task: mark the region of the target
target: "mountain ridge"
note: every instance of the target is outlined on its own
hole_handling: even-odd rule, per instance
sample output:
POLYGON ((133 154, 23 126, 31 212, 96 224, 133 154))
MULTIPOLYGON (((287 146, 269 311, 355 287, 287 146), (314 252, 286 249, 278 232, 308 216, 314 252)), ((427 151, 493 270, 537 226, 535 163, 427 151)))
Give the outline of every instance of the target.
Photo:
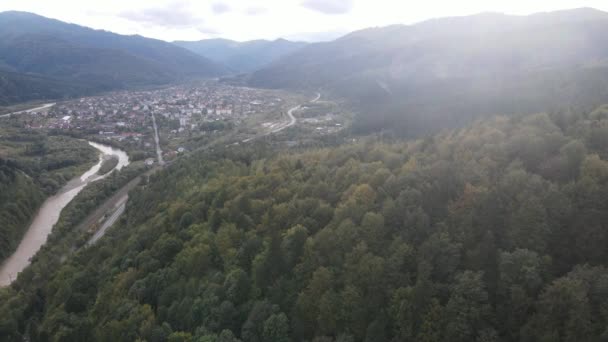
POLYGON ((216 62, 226 65, 235 72, 240 73, 252 72, 271 63, 279 58, 290 54, 307 45, 307 43, 287 40, 282 38, 274 40, 266 40, 262 39, 240 42, 228 39, 220 38, 215 38, 196 41, 173 41, 175 45, 185 48, 193 52, 206 57, 216 62))
MULTIPOLYGON (((194 77, 216 77, 229 73, 227 68, 175 45, 159 40, 137 36, 126 36, 103 30, 96 30, 82 26, 48 18, 27 12, 0 12, 0 67, 4 70, 23 75, 18 77, 21 81, 13 84, 23 86, 24 93, 29 86, 26 81, 31 78, 61 80, 83 84, 87 90, 81 93, 67 92, 54 92, 60 97, 84 94, 90 91, 102 91, 149 85, 159 85, 194 77)), ((19 94, 19 88, 14 88, 14 93, 19 94)), ((17 96, 23 99, 30 96, 17 96)))
MULTIPOLYGON (((591 83, 584 79, 590 75, 589 68, 596 68, 599 75, 605 75, 605 66, 608 60, 608 13, 587 9, 576 9, 525 16, 515 16, 491 14, 435 19, 412 25, 398 25, 360 30, 332 42, 311 44, 251 74, 248 85, 259 87, 317 90, 322 89, 325 93, 346 99, 359 114, 363 126, 378 126, 377 122, 386 122, 381 126, 419 135, 437 128, 427 122, 444 122, 446 128, 451 126, 445 118, 451 116, 454 121, 465 121, 478 116, 496 114, 480 108, 474 99, 482 99, 490 103, 510 101, 512 106, 504 105, 501 114, 542 111, 557 103, 567 106, 580 102, 574 94, 594 93, 593 103, 598 104, 608 100, 608 94, 590 90, 591 83), (524 107, 517 102, 520 98, 528 99, 524 107), (555 81, 564 84, 561 88, 553 86, 555 81), (458 113, 454 110, 455 102, 459 107, 458 113)), ((601 87, 606 83, 604 79, 593 77, 595 87, 601 87)))

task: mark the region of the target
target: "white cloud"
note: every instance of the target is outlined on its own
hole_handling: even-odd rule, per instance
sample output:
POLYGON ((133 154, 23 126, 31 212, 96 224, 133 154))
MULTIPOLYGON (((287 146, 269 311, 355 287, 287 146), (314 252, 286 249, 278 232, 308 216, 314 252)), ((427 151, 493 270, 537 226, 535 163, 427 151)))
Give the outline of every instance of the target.
POLYGON ((255 16, 267 13, 269 11, 268 8, 256 6, 252 6, 254 7, 249 7, 245 9, 244 13, 245 13, 248 15, 255 16))
POLYGON ((309 9, 325 14, 335 15, 338 14, 345 14, 349 12, 353 9, 354 4, 354 0, 305 0, 302 2, 302 6, 309 9))
POLYGON ((472 14, 487 11, 505 12, 511 14, 525 14, 542 11, 588 6, 608 11, 608 1, 602 0, 428 0, 421 2, 386 0, 259 0, 156 0, 58 0, 51 1, 31 0, 0 0, 0 11, 9 10, 27 11, 69 22, 124 34, 137 34, 167 40, 193 40, 219 36, 239 40, 298 36, 302 32, 335 32, 350 31, 372 26, 380 26, 398 23, 412 23, 436 17, 472 14), (302 6, 303 2, 326 5, 323 13, 302 6), (229 9, 218 15, 218 3, 229 9), (342 15, 326 15, 330 11, 342 15), (326 4, 333 4, 331 8, 326 4))
POLYGON ((221 14, 229 12, 233 9, 231 7, 228 3, 224 2, 214 2, 211 7, 213 12, 216 14, 221 14))
POLYGON ((159 26, 169 28, 185 28, 198 27, 203 24, 203 19, 190 9, 188 3, 184 1, 177 2, 172 2, 160 7, 153 7, 129 10, 119 13, 118 16, 128 20, 152 26, 159 26))

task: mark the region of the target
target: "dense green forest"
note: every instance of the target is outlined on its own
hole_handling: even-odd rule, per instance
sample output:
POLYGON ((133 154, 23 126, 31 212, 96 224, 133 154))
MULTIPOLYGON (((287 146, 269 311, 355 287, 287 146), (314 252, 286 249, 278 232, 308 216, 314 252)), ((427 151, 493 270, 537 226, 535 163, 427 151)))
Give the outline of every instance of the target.
MULTIPOLYGON (((95 246, 78 250, 72 257, 63 260, 60 253, 41 252, 31 267, 11 287, 0 290, 0 335, 7 341, 246 341, 600 341, 608 339, 608 162, 608 106, 589 112, 562 112, 482 120, 462 129, 411 142, 371 138, 342 146, 276 154, 264 144, 203 151, 178 161, 143 184, 130 195, 126 216, 95 246)), ((64 222, 60 233, 74 240, 77 233, 64 222)), ((63 240, 59 237, 43 250, 50 251, 63 240)))
POLYGON ((28 224, 42 202, 44 198, 44 196, 41 190, 30 177, 22 173, 15 167, 5 160, 0 159, 0 223, 0 260, 5 260, 16 247, 26 229, 28 224))
POLYGON ((55 193, 71 179, 83 172, 97 160, 98 153, 84 141, 61 136, 48 136, 44 133, 22 130, 18 119, 3 120, 3 127, 0 131, 0 261, 8 257, 17 246, 30 222, 45 198, 55 193))
POLYGON ((343 82, 333 94, 339 98, 351 99, 350 105, 357 114, 353 124, 353 130, 359 134, 390 130, 403 137, 414 138, 439 132, 443 129, 464 127, 480 118, 493 116, 498 113, 506 115, 516 115, 556 110, 567 107, 580 107, 594 108, 608 101, 608 67, 581 69, 529 71, 501 76, 482 77, 472 80, 466 79, 439 80, 434 82, 411 84, 405 81, 392 80, 383 84, 390 92, 378 86, 369 75, 343 82))
POLYGON ((36 75, 15 73, 16 72, 7 72, 0 69, 0 106, 4 106, 12 104, 35 100, 58 99, 73 97, 79 95, 84 95, 91 94, 95 90, 99 91, 104 89, 96 89, 89 85, 72 81, 68 82, 64 80, 36 75))

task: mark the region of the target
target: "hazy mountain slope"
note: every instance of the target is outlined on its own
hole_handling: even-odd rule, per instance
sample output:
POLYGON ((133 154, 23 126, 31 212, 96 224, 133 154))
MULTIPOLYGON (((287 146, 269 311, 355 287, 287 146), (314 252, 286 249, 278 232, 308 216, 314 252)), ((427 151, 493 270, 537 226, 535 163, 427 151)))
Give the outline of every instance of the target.
POLYGON ((67 97, 71 97, 84 94, 92 93, 95 89, 92 85, 52 78, 34 75, 21 74, 12 72, 0 71, 0 106, 33 100, 56 99, 67 97))
MULTIPOLYGON (((454 106, 461 108, 462 112, 481 114, 518 112, 521 108, 518 102, 521 95, 531 100, 529 108, 543 109, 554 104, 550 100, 567 98, 587 87, 585 75, 595 75, 596 67, 602 75, 608 59, 608 14, 590 8, 520 17, 489 13, 466 17, 437 19, 410 26, 399 25, 358 31, 332 42, 312 44, 251 75, 250 84, 255 86, 279 88, 322 88, 327 92, 349 98, 355 107, 370 114, 359 117, 372 123, 378 114, 391 126, 400 121, 407 121, 415 114, 429 121, 443 122, 443 114, 451 114, 454 106), (512 106, 479 110, 479 100, 491 103, 495 101, 508 101, 512 106), (542 80, 559 79, 569 85, 561 88, 542 80), (505 99, 504 89, 512 96, 505 99), (452 97, 450 102, 444 100, 446 96, 452 97)), ((604 91, 602 97, 593 99, 598 103, 608 100, 604 91)), ((401 122, 400 128, 404 129, 409 123, 401 122)), ((569 105, 565 100, 559 104, 569 105)))
POLYGON ((198 41, 177 41, 173 43, 227 66, 236 72, 252 72, 266 65, 307 45, 305 42, 294 42, 283 39, 278 39, 273 41, 263 40, 257 40, 244 42, 240 42, 224 39, 210 39, 198 41))
POLYGON ((55 77, 66 78, 93 83, 100 88, 107 88, 141 84, 156 84, 170 81, 172 78, 171 73, 160 65, 148 59, 140 58, 129 54, 121 50, 112 50, 79 46, 49 35, 41 34, 28 34, 0 41, 0 55, 5 62, 20 72, 27 73, 33 73, 55 77))
MULTIPOLYGON (((226 68, 184 49, 163 41, 136 36, 125 36, 103 31, 95 30, 23 12, 1 12, 0 17, 0 69, 13 72, 10 78, 11 90, 10 102, 19 101, 23 99, 72 96, 92 91, 115 89, 124 87, 161 84, 189 77, 209 77, 221 75, 227 72, 226 68), (54 89, 44 89, 41 79, 53 78, 54 89), (40 97, 27 94, 33 88, 39 89, 40 97)), ((3 79, 8 82, 9 77, 5 75, 3 79)), ((0 97, 9 98, 6 93, 0 97)))
POLYGON ((45 34, 65 41, 74 45, 89 48, 119 50, 136 57, 149 60, 159 64, 168 71, 184 76, 189 76, 193 74, 197 76, 217 76, 227 71, 223 67, 191 52, 164 41, 137 36, 124 36, 101 30, 97 30, 42 17, 34 14, 21 12, 2 12, 0 16, 0 37, 4 39, 11 37, 17 37, 29 34, 45 34))
POLYGON ((250 83, 276 87, 297 87, 302 85, 315 86, 325 85, 332 80, 350 77, 353 72, 385 71, 393 79, 413 78, 417 80, 428 80, 493 74, 541 68, 550 68, 586 64, 608 58, 607 40, 608 13, 582 9, 525 17, 509 16, 498 14, 481 14, 475 16, 437 19, 410 26, 399 25, 358 31, 332 42, 312 44, 254 74, 250 83))

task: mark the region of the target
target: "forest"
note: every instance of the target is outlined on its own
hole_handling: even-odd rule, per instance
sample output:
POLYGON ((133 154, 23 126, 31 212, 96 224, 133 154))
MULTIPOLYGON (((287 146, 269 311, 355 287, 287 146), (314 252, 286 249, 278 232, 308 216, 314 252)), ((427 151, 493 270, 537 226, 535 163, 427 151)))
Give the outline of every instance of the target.
POLYGON ((2 70, 2 66, 0 61, 0 106, 4 106, 12 104, 35 100, 56 99, 60 99, 74 97, 78 95, 86 95, 102 89, 96 89, 90 85, 75 82, 69 83, 62 79, 47 77, 36 75, 21 74, 4 70, 2 70))
MULTIPOLYGON (((477 121, 463 128, 412 141, 403 141, 384 136, 366 137, 344 145, 277 152, 263 142, 196 152, 151 177, 130 194, 126 215, 94 246, 86 248, 63 246, 74 254, 62 260, 60 254, 42 251, 31 266, 41 272, 26 271, 9 287, 0 290, 0 335, 7 341, 190 341, 194 342, 381 341, 608 341, 608 106, 589 111, 564 110, 525 116, 499 117, 477 121)), ((62 236, 79 234, 63 215, 62 236)), ((45 250, 50 251, 63 240, 58 235, 45 250)))
POLYGON ((22 128, 18 119, 3 120, 3 126, 0 130, 0 262, 10 255, 15 249, 44 199, 54 194, 71 179, 75 177, 94 164, 97 159, 98 154, 96 150, 83 141, 61 136, 49 136, 43 133, 28 131, 22 128))

